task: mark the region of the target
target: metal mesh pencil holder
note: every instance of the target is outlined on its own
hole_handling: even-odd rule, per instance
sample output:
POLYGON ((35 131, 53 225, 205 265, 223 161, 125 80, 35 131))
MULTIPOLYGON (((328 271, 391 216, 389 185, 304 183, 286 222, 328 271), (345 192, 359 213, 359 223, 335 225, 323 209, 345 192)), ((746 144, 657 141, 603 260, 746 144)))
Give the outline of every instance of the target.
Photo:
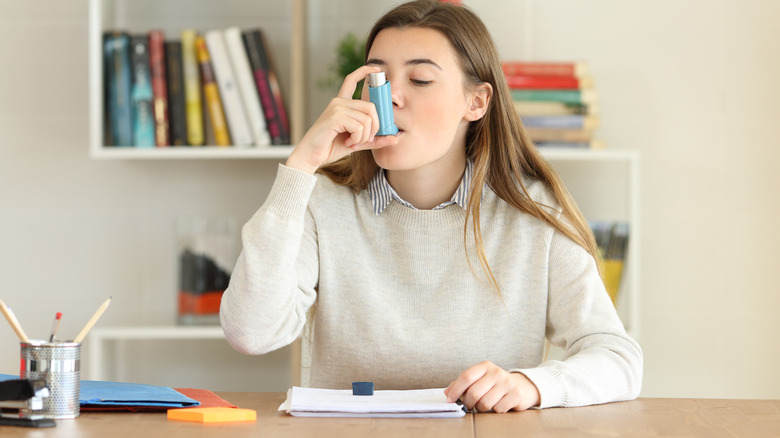
POLYGON ((20 378, 44 378, 50 392, 50 396, 43 399, 43 409, 39 411, 31 411, 30 415, 41 415, 47 418, 60 419, 74 418, 79 416, 80 378, 80 363, 81 343, 69 342, 49 342, 33 340, 27 343, 21 342, 21 349, 20 378))

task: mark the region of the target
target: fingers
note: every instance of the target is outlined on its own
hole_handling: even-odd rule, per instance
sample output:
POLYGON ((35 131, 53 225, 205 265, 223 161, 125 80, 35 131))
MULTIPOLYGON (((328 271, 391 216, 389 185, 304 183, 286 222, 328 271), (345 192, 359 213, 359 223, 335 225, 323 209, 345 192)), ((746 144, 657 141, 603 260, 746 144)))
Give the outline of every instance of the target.
POLYGON ((334 129, 338 134, 346 133, 350 136, 345 140, 344 145, 348 147, 357 144, 367 143, 372 139, 374 134, 378 131, 378 126, 375 127, 375 108, 366 102, 353 100, 343 101, 343 105, 334 105, 332 119, 334 122, 334 129))
POLYGON ((378 116, 374 105, 364 101, 352 99, 354 93, 358 82, 366 78, 368 74, 381 71, 380 67, 364 65, 360 67, 345 77, 337 98, 346 102, 346 107, 361 113, 352 115, 362 126, 351 125, 356 129, 346 129, 340 132, 349 132, 350 136, 344 145, 348 147, 352 147, 356 145, 365 145, 369 146, 379 128, 378 116))
POLYGON ((505 413, 511 410, 522 410, 527 409, 522 407, 519 400, 509 394, 505 394, 492 406, 491 410, 496 413, 505 413))
POLYGON ((375 141, 375 136, 379 129, 379 121, 375 106, 370 102, 351 98, 359 81, 363 79, 370 73, 381 71, 377 66, 362 66, 346 77, 338 94, 330 103, 296 146, 287 162, 291 166, 311 173, 325 163, 331 162, 357 150, 378 148, 397 143, 396 139, 375 141))
POLYGON ((332 100, 326 112, 331 114, 325 118, 330 119, 336 135, 348 134, 343 146, 350 147, 356 145, 369 143, 379 128, 378 116, 374 105, 366 101, 351 99, 359 81, 363 80, 368 74, 381 71, 380 67, 363 65, 346 76, 336 98, 332 100))
POLYGON ((475 409, 480 412, 487 412, 491 410, 493 406, 498 402, 503 394, 499 394, 500 390, 495 387, 496 382, 491 379, 483 378, 474 383, 466 392, 462 397, 462 401, 466 407, 475 409))
POLYGON ((330 143, 337 135, 344 139, 343 146, 347 147, 357 144, 369 142, 378 130, 378 125, 375 107, 371 103, 358 100, 338 98, 332 100, 326 109, 311 129, 325 133, 324 146, 331 147, 330 143))
POLYGON ((398 138, 394 136, 376 136, 371 138, 368 142, 359 144, 355 144, 350 146, 350 150, 355 151, 371 149, 377 149, 398 144, 398 138))
POLYGON ((452 382, 446 390, 447 398, 448 402, 454 402, 463 396, 472 385, 484 376, 487 371, 489 362, 482 362, 465 370, 461 375, 452 382))
POLYGON ((455 402, 459 397, 468 409, 475 409, 481 412, 496 412, 501 413, 513 410, 523 410, 539 404, 540 398, 538 390, 534 384, 524 375, 520 373, 510 373, 495 365, 490 362, 483 362, 466 370, 445 389, 445 394, 449 402, 455 402))
POLYGON ((474 406, 480 412, 487 412, 504 413, 514 409, 520 409, 521 403, 520 395, 516 388, 512 386, 510 380, 498 380, 494 386, 477 400, 474 406))
POLYGON ((344 81, 338 93, 338 97, 350 100, 355 91, 358 83, 371 73, 381 72, 380 67, 364 65, 360 67, 345 77, 344 81))

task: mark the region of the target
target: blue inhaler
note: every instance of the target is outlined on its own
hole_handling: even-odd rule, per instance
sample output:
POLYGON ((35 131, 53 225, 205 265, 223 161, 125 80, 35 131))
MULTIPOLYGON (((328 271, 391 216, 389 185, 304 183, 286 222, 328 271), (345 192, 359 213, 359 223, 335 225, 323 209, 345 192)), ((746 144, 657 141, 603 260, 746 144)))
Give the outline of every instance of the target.
POLYGON ((370 73, 368 77, 369 93, 369 99, 375 105, 378 115, 380 127, 376 135, 382 136, 387 135, 395 135, 399 131, 394 122, 393 107, 390 84, 387 80, 384 72, 370 73))

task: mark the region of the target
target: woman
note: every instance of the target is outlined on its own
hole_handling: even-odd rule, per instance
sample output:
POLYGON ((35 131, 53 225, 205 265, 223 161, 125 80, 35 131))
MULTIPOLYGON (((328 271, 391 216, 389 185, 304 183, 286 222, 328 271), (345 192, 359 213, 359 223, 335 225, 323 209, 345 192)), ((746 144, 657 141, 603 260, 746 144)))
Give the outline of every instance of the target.
POLYGON ((347 76, 339 92, 279 169, 268 199, 242 230, 243 249, 222 302, 221 322, 231 346, 246 354, 263 354, 291 343, 309 326, 312 387, 348 388, 352 381, 373 381, 378 389, 444 388, 449 401, 461 399, 468 408, 498 412, 536 407, 577 406, 636 398, 641 385, 642 355, 640 347, 626 333, 608 297, 598 271, 593 236, 562 183, 526 137, 510 97, 494 45, 483 23, 467 8, 434 1, 415 1, 396 7, 376 23, 367 41, 366 65, 347 76), (364 88, 362 100, 351 100, 356 84, 370 73, 384 71, 391 83, 397 136, 378 136, 378 115, 364 88), (565 349, 565 361, 544 361, 545 339, 565 349))

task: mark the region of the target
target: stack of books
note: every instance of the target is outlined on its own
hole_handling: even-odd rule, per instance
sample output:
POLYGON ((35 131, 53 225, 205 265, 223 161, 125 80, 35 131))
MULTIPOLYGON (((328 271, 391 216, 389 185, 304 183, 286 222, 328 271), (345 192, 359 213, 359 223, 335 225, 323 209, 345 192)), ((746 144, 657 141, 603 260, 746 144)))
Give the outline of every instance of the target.
POLYGON ((594 139, 594 133, 599 123, 597 97, 593 79, 585 62, 550 62, 504 61, 502 66, 513 100, 528 134, 538 147, 595 148, 603 148, 602 144, 594 139))
POLYGON ((152 30, 138 35, 120 31, 107 31, 103 35, 105 127, 105 146, 128 146, 141 148, 214 145, 218 146, 255 147, 290 144, 290 131, 286 109, 266 37, 261 29, 242 30, 236 27, 199 32, 193 29, 184 29, 173 39, 167 39, 162 30, 152 30))

